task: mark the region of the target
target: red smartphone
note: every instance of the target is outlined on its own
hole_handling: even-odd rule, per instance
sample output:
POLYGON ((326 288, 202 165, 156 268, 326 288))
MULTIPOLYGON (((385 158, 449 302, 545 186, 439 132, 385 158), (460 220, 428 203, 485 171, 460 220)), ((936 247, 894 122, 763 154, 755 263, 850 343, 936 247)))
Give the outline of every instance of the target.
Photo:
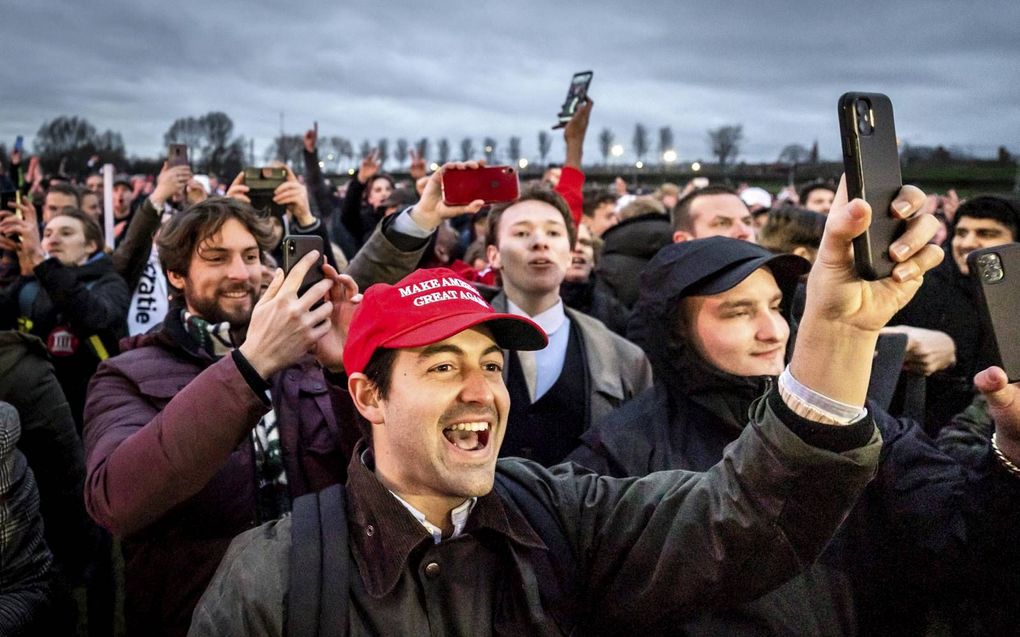
POLYGON ((443 200, 446 205, 466 205, 475 200, 483 200, 487 204, 515 202, 519 195, 519 180, 517 171, 512 166, 489 166, 478 169, 448 170, 443 172, 442 179, 443 200))

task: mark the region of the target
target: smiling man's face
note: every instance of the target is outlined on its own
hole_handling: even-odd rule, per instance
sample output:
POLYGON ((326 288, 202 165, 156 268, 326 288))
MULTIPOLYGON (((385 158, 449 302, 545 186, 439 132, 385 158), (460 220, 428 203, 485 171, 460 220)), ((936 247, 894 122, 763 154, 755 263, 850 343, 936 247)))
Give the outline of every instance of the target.
POLYGON ((504 354, 486 327, 475 327, 428 346, 398 350, 391 372, 391 381, 385 397, 379 397, 363 414, 372 424, 372 440, 376 473, 384 485, 420 510, 429 510, 428 502, 442 501, 446 507, 453 508, 469 497, 485 495, 492 489, 496 462, 505 431, 509 408, 509 396, 503 380, 504 354))
POLYGON ((693 296, 685 299, 681 311, 685 311, 689 338, 703 358, 722 371, 739 376, 778 376, 785 365, 785 351, 789 333, 789 325, 780 310, 782 294, 770 269, 763 267, 755 271, 734 287, 724 292, 709 296, 693 296))

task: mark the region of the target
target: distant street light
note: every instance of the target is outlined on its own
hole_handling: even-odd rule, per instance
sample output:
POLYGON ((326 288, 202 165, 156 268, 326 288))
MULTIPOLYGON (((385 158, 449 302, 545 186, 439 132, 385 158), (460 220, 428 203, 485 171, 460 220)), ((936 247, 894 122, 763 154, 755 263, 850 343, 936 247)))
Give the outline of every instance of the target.
POLYGON ((664 152, 662 156, 663 160, 668 163, 671 163, 676 161, 678 157, 676 151, 672 149, 669 149, 664 152))
POLYGON ((701 164, 698 162, 693 162, 691 165, 691 169, 693 172, 697 172, 701 170, 701 164))
POLYGON ((334 155, 333 153, 329 153, 328 155, 327 153, 327 160, 332 160, 334 159, 334 155))
POLYGON ((486 145, 484 148, 484 152, 486 153, 490 153, 493 151, 493 147, 490 145, 486 145))
POLYGON ((325 162, 321 161, 319 161, 318 164, 320 169, 324 168, 325 166, 325 162))
POLYGON ((351 175, 355 175, 356 171, 353 167, 348 170, 348 174, 351 175))
POLYGON ((438 163, 434 162, 430 164, 430 170, 433 172, 437 171, 440 167, 438 163))
POLYGON ((624 147, 620 144, 616 144, 611 147, 610 152, 612 156, 617 157, 623 156, 624 151, 624 147))
POLYGON ((526 169, 529 164, 528 160, 524 158, 520 158, 522 159, 519 159, 518 164, 520 169, 526 169))
POLYGON ((642 169, 644 166, 644 162, 640 160, 639 160, 635 163, 635 167, 639 169, 642 169))

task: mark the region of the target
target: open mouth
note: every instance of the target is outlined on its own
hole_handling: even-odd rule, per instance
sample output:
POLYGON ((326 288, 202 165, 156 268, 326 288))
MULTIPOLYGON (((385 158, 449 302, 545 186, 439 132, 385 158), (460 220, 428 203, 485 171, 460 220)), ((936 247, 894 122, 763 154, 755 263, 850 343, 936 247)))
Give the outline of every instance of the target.
POLYGON ((586 258, 582 257, 573 257, 571 263, 576 266, 586 266, 588 262, 586 258))
POLYGON ((486 448, 489 442, 490 428, 488 422, 461 422, 450 425, 443 429, 443 434, 450 444, 463 451, 478 451, 486 448))
POLYGON ((236 290, 232 291, 222 292, 221 295, 227 298, 239 299, 248 297, 250 293, 246 288, 242 290, 236 290))

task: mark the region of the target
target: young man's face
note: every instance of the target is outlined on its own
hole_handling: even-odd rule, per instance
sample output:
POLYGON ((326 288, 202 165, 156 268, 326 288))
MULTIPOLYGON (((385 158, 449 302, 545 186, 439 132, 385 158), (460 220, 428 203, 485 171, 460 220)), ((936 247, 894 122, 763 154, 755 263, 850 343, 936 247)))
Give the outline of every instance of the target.
POLYGON ((68 194, 54 191, 47 193, 44 200, 43 213, 43 220, 45 224, 52 219, 66 207, 77 208, 78 204, 77 200, 72 196, 68 194))
POLYGON ((185 301, 189 311, 212 323, 229 322, 232 327, 247 326, 260 288, 262 272, 259 247, 254 237, 241 222, 233 217, 225 222, 218 232, 201 242, 191 257, 187 276, 168 271, 168 278, 175 287, 184 290, 185 301))
POLYGON ((822 214, 827 215, 831 207, 835 194, 826 188, 815 188, 808 193, 806 201, 802 204, 804 208, 822 214))
POLYGON ((113 190, 114 217, 117 219, 124 219, 130 212, 130 207, 133 197, 133 192, 129 187, 123 184, 116 184, 113 190))
POLYGON ((601 237, 605 231, 619 223, 619 216, 616 210, 616 204, 612 201, 606 201, 596 206, 592 212, 591 217, 584 217, 583 219, 591 230, 594 235, 601 237))
POLYGON ((49 255, 56 258, 64 265, 70 267, 83 265, 98 248, 94 243, 86 240, 83 223, 77 219, 67 216, 56 216, 47 223, 44 229, 41 244, 42 249, 49 255))
POLYGON ((781 292, 769 268, 761 267, 733 288, 713 296, 695 296, 685 299, 681 311, 685 311, 689 330, 689 340, 706 360, 721 370, 737 376, 775 376, 781 373, 785 364, 785 353, 790 327, 780 311, 781 292))
POLYGON ((563 214, 552 205, 541 201, 528 200, 510 206, 503 212, 499 222, 498 235, 498 246, 489 246, 489 261, 493 268, 500 270, 504 287, 511 299, 542 296, 557 293, 572 259, 570 241, 563 214))
POLYGON ((502 375, 504 364, 503 353, 485 326, 463 331, 449 338, 425 347, 399 350, 394 363, 388 395, 378 400, 378 408, 366 416, 372 424, 372 442, 378 476, 387 487, 417 507, 422 500, 439 498, 452 509, 467 498, 487 494, 492 487, 497 456, 504 436, 509 409, 509 397, 502 375))
POLYGON ((966 259, 968 254, 977 249, 1000 246, 1015 240, 1012 233, 1008 227, 1000 222, 993 219, 964 216, 958 220, 951 243, 952 253, 955 262, 962 275, 969 275, 969 270, 966 259))
POLYGON ((594 241, 591 232, 586 225, 582 224, 578 227, 577 238, 573 251, 571 263, 566 274, 566 280, 573 282, 585 282, 589 280, 594 266, 594 241))
POLYGON ((693 232, 677 231, 674 235, 674 242, 718 236, 722 236, 757 243, 752 215, 739 196, 727 193, 700 195, 691 203, 689 213, 693 223, 693 232))

